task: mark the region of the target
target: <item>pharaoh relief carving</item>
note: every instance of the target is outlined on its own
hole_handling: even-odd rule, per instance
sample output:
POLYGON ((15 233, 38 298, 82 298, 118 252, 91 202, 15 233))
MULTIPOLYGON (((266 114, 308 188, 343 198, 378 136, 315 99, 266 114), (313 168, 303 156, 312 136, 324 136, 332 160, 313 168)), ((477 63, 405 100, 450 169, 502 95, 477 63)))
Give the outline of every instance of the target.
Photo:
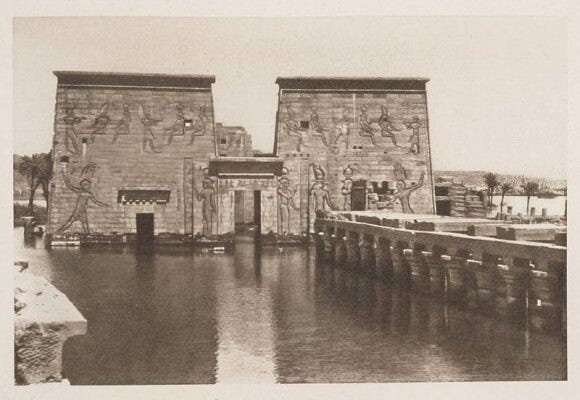
POLYGON ((96 135, 105 135, 105 131, 111 120, 108 114, 109 103, 105 103, 101 105, 101 106, 95 117, 93 122, 89 128, 90 142, 94 143, 96 135))
POLYGON ((334 205, 332 201, 329 193, 327 189, 326 176, 326 171, 322 165, 318 163, 312 163, 311 166, 313 172, 314 178, 314 182, 310 189, 310 194, 314 207, 314 211, 325 210, 327 206, 332 210, 338 210, 338 208, 334 205))
POLYGON ((389 118, 387 107, 383 105, 381 108, 381 115, 378 120, 378 124, 380 128, 380 133, 382 137, 386 137, 391 139, 392 143, 397 147, 402 147, 397 143, 397 139, 395 133, 396 132, 400 131, 400 129, 396 128, 393 124, 389 118))
POLYGON ((278 193, 278 208, 279 222, 278 233, 283 234, 287 234, 290 230, 289 226, 291 210, 298 211, 299 210, 294 201, 294 197, 297 191, 297 186, 291 187, 291 183, 288 176, 289 170, 285 167, 283 167, 281 176, 278 180, 277 195, 278 193))
POLYGON ((185 132, 185 117, 182 103, 178 103, 176 106, 176 118, 174 123, 170 127, 164 128, 164 130, 166 137, 166 144, 171 144, 174 136, 184 136, 185 132))
POLYGON ((187 145, 192 145, 194 141, 194 137, 201 136, 205 135, 208 122, 211 120, 206 114, 206 106, 200 106, 198 118, 190 125, 189 123, 185 123, 184 128, 185 133, 190 134, 190 139, 187 145))
POLYGON ((347 211, 351 211, 351 201, 352 185, 353 183, 352 178, 354 170, 348 164, 343 171, 343 176, 344 178, 342 182, 341 193, 343 197, 343 210, 347 211))
POLYGON ((120 120, 116 121, 113 127, 113 136, 110 144, 115 144, 119 136, 129 135, 130 133, 131 113, 129 104, 125 102, 122 106, 123 110, 122 113, 122 117, 120 120))
POLYGON ((420 154, 420 149, 419 130, 422 126, 418 117, 416 115, 412 122, 405 124, 406 128, 413 131, 409 139, 410 146, 409 148, 409 152, 415 154, 420 154))
POLYGON ((209 170, 207 167, 202 169, 203 173, 202 187, 201 190, 194 188, 196 200, 202 202, 202 234, 205 236, 209 236, 213 234, 213 218, 217 211, 214 180, 209 175, 209 170))
POLYGON ((347 111, 343 110, 342 118, 338 121, 334 121, 335 123, 334 129, 330 128, 326 128, 320 123, 317 108, 313 106, 311 113, 309 125, 312 136, 320 138, 324 146, 328 148, 333 153, 338 153, 339 149, 339 140, 348 134, 348 118, 345 114, 347 111))
POLYGON ((75 115, 75 106, 65 106, 65 116, 63 117, 63 121, 65 125, 65 146, 68 152, 72 154, 81 154, 81 148, 79 140, 79 134, 77 131, 77 127, 82 121, 86 119, 85 117, 79 117, 75 115))
POLYGON ((157 138, 153 131, 153 127, 163 120, 152 118, 150 111, 145 109, 143 105, 139 105, 139 117, 143 127, 142 148, 144 152, 160 153, 161 151, 157 142, 157 138))
POLYGON ((359 116, 359 135, 363 137, 368 137, 374 146, 378 146, 375 135, 376 133, 380 133, 381 137, 389 138, 396 147, 402 147, 397 142, 396 132, 400 131, 400 129, 396 128, 389 117, 387 108, 383 105, 381 108, 381 114, 376 123, 371 121, 368 114, 366 105, 361 107, 361 112, 359 116))
POLYGON ((305 133, 304 129, 302 129, 299 122, 295 119, 295 115, 290 106, 286 106, 286 118, 284 121, 284 126, 287 134, 292 137, 297 138, 296 151, 300 152, 304 144, 304 140, 303 136, 305 133))
POLYGON ((92 181, 97 168, 96 164, 92 163, 89 163, 83 167, 78 184, 73 183, 69 174, 68 175, 64 166, 62 172, 63 181, 66 187, 77 194, 77 198, 74 210, 71 215, 67 220, 56 232, 57 235, 65 232, 76 222, 80 222, 84 234, 89 234, 90 232, 87 214, 87 209, 90 201, 91 202, 98 206, 105 207, 109 205, 97 199, 92 191, 92 181))
POLYGON ((425 172, 423 170, 417 183, 407 186, 407 173, 400 163, 396 163, 394 169, 394 173, 396 180, 396 187, 397 189, 387 204, 387 208, 392 208, 395 202, 399 202, 402 208, 403 213, 415 213, 410 204, 410 196, 414 191, 418 189, 423 185, 425 172))

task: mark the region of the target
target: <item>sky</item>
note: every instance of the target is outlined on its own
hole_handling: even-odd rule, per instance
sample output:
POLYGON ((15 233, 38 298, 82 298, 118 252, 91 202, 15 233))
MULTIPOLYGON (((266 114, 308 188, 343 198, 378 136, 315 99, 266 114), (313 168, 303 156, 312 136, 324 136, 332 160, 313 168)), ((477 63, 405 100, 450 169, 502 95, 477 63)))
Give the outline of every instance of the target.
POLYGON ((556 17, 423 17, 263 18, 179 18, 71 17, 65 18, 15 18, 14 23, 13 85, 14 152, 20 154, 49 151, 52 139, 56 82, 52 70, 194 74, 216 75, 213 91, 216 122, 244 126, 252 136, 254 148, 272 152, 278 89, 275 81, 278 76, 428 77, 427 93, 433 168, 441 170, 482 170, 558 179, 566 178, 566 111, 567 101, 566 28, 564 19, 556 17))

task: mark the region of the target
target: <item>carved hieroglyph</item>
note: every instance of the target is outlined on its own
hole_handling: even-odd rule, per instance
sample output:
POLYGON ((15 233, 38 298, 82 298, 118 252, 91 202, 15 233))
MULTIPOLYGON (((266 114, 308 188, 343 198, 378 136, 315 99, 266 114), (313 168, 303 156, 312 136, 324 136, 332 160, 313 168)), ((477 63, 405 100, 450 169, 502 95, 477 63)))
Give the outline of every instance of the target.
POLYGON ((283 166, 281 176, 278 181, 278 186, 277 190, 278 198, 278 210, 279 220, 278 233, 283 234, 287 234, 290 230, 289 226, 290 222, 290 210, 300 211, 299 209, 295 204, 293 199, 297 191, 297 187, 291 188, 291 183, 288 177, 288 169, 283 166))
POLYGON ((57 230, 56 234, 61 234, 71 227, 77 221, 81 223, 84 235, 90 233, 87 215, 87 209, 89 202, 91 202, 99 206, 107 206, 109 205, 97 199, 92 192, 92 180, 97 167, 95 163, 88 163, 82 170, 80 180, 78 184, 74 184, 71 180, 69 174, 63 169, 62 174, 63 180, 66 187, 77 194, 77 199, 74 210, 66 222, 57 230))
POLYGON ((195 193, 196 199, 202 203, 202 234, 205 236, 209 236, 213 234, 213 218, 217 211, 216 200, 216 193, 213 179, 209 175, 209 169, 204 167, 203 172, 202 188, 199 190, 195 189, 195 193))

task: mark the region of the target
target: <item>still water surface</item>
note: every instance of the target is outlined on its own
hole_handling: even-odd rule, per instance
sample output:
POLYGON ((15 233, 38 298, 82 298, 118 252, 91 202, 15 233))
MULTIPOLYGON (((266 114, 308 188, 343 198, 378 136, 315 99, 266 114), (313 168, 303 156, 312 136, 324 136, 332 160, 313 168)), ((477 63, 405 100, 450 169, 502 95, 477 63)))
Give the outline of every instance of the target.
POLYGON ((16 260, 29 260, 32 272, 43 275, 68 296, 88 321, 88 335, 70 338, 64 348, 64 372, 72 384, 157 384, 238 382, 243 383, 443 381, 566 379, 566 346, 564 338, 533 333, 522 327, 461 310, 431 299, 391 288, 375 279, 317 263, 313 249, 256 249, 249 239, 240 238, 232 255, 191 254, 187 251, 163 251, 150 255, 137 255, 132 249, 54 249, 47 252, 40 241, 23 245, 22 228, 15 230, 16 260))

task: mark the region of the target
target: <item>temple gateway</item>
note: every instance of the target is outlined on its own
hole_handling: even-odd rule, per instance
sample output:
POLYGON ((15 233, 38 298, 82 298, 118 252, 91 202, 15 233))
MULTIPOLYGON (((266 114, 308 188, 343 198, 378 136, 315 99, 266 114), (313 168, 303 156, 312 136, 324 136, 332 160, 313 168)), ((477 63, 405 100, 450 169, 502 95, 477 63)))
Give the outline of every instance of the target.
POLYGON ((256 231, 279 242, 305 239, 312 230, 316 213, 326 210, 358 210, 381 209, 396 212, 428 214, 435 212, 426 94, 426 78, 354 78, 280 77, 276 80, 279 90, 273 153, 267 154, 251 151, 251 136, 241 127, 227 127, 214 121, 212 86, 215 76, 76 72, 55 72, 57 82, 53 148, 53 176, 50 190, 48 233, 50 242, 102 242, 167 241, 190 243, 218 241, 232 236, 238 223, 252 223, 256 231))

